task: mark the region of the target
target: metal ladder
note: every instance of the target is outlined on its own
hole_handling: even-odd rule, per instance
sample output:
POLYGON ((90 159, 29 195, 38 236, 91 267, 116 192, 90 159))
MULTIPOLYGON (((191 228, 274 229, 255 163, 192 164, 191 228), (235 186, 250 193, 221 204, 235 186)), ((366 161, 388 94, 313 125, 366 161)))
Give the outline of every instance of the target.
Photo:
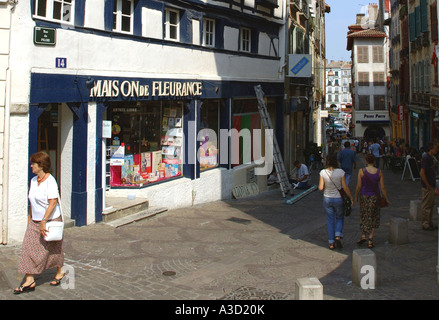
MULTIPOLYGON (((281 155, 276 137, 273 133, 273 130, 266 131, 268 134, 268 138, 266 135, 265 139, 272 137, 273 145, 273 163, 275 167, 278 176, 280 187, 282 192, 282 196, 285 197, 288 192, 292 190, 292 187, 289 181, 288 177, 283 160, 281 155)), ((263 124, 266 129, 273 129, 272 122, 267 110, 264 99, 264 94, 262 90, 261 85, 254 86, 258 102, 258 107, 259 111, 263 124)))

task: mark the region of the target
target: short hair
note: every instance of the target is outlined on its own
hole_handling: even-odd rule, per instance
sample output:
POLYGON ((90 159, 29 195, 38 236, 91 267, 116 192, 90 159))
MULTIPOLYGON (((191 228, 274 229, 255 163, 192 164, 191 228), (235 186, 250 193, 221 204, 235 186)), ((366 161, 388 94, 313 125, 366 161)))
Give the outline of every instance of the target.
POLYGON ((329 168, 329 167, 338 168, 338 164, 337 155, 336 153, 331 153, 330 155, 329 153, 326 159, 326 167, 329 168))
POLYGON ((44 152, 37 152, 30 157, 30 162, 33 163, 37 163, 43 170, 46 173, 50 172, 51 162, 50 158, 48 154, 44 152))
POLYGON ((297 160, 295 160, 294 163, 295 166, 301 163, 297 160))
POLYGON ((372 154, 367 154, 365 157, 366 163, 371 164, 375 164, 376 159, 374 155, 372 154))
POLYGON ((346 148, 350 147, 350 142, 349 141, 345 141, 344 146, 346 148))
POLYGON ((425 148, 425 149, 428 153, 431 149, 433 149, 435 145, 438 145, 438 142, 435 142, 431 141, 429 142, 428 142, 425 148))

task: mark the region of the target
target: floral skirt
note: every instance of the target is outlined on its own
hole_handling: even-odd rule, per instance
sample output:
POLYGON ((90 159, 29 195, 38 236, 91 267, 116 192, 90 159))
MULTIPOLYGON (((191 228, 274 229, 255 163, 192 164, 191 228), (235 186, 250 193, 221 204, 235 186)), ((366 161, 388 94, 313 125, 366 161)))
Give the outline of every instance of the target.
POLYGON ((360 228, 363 233, 370 233, 374 229, 378 228, 380 225, 380 207, 378 201, 378 196, 372 196, 360 195, 360 199, 359 203, 360 207, 360 228))
MULTIPOLYGON (((45 241, 39 230, 40 226, 40 222, 31 220, 27 228, 23 242, 21 256, 18 267, 18 271, 21 273, 30 274, 40 274, 45 270, 57 267, 62 267, 64 263, 63 240, 57 241, 45 241)), ((56 221, 61 221, 61 217, 52 220, 56 221)))

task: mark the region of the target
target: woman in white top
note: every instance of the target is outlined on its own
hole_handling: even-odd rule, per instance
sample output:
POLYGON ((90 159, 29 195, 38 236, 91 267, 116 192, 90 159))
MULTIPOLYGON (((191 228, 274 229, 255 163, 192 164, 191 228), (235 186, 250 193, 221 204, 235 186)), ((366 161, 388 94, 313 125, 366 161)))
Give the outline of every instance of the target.
POLYGON ((343 237, 344 213, 343 208, 343 202, 339 190, 341 187, 345 190, 352 202, 353 199, 345 180, 345 172, 341 169, 338 168, 337 154, 333 153, 327 156, 326 163, 326 169, 320 170, 319 190, 324 192, 323 206, 325 208, 327 219, 328 237, 329 249, 333 250, 335 247, 342 248, 341 240, 343 237))
POLYGON ((50 220, 60 221, 62 219, 58 201, 59 195, 57 182, 53 176, 49 173, 51 164, 49 156, 43 152, 39 152, 31 156, 30 160, 32 171, 36 176, 32 178, 30 183, 29 198, 30 206, 28 218, 28 225, 23 242, 21 257, 18 267, 18 271, 25 274, 25 280, 19 287, 14 290, 14 294, 18 294, 35 290, 36 284, 35 285, 34 275, 39 274, 48 269, 57 267, 57 274, 50 284, 55 286, 60 284, 63 277, 62 268, 64 263, 63 244, 63 240, 46 242, 44 239, 46 232, 46 222, 50 220))

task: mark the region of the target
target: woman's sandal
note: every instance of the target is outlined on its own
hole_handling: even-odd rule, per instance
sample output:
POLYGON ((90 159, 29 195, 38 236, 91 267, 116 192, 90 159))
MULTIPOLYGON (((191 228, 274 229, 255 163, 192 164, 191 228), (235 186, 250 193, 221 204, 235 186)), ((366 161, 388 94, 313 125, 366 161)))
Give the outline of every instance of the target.
POLYGON ((27 286, 24 286, 22 285, 15 289, 14 289, 13 293, 15 294, 19 294, 34 291, 36 286, 35 284, 32 288, 32 285, 36 283, 35 282, 34 280, 32 283, 27 286))
POLYGON ((59 278, 59 279, 55 277, 50 283, 51 286, 56 286, 60 285, 62 280, 65 276, 67 274, 63 274, 61 278, 59 278))
POLYGON ((366 236, 362 236, 360 240, 357 241, 358 246, 359 245, 362 245, 363 243, 367 241, 367 240, 366 236))
POLYGON ((336 237, 335 240, 335 244, 336 248, 340 248, 339 249, 343 248, 343 245, 341 241, 341 237, 336 237))
POLYGON ((335 248, 335 244, 334 243, 330 243, 329 245, 329 249, 332 250, 336 249, 335 248))
POLYGON ((369 239, 368 242, 368 248, 372 248, 375 247, 374 242, 373 244, 373 239, 369 239))

